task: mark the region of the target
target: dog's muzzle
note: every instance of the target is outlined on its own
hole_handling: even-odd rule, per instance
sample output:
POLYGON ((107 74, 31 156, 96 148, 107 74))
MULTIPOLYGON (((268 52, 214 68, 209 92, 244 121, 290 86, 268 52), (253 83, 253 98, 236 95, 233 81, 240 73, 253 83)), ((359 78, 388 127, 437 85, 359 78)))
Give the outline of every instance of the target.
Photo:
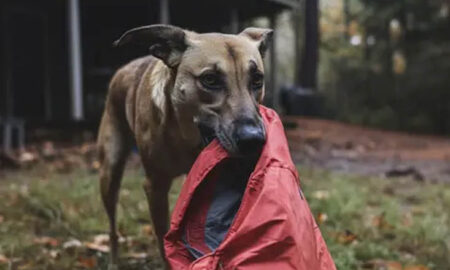
POLYGON ((264 129, 262 124, 260 124, 254 121, 246 120, 240 120, 235 123, 235 128, 233 134, 233 138, 240 154, 247 155, 260 153, 261 150, 265 142, 266 138, 264 129))

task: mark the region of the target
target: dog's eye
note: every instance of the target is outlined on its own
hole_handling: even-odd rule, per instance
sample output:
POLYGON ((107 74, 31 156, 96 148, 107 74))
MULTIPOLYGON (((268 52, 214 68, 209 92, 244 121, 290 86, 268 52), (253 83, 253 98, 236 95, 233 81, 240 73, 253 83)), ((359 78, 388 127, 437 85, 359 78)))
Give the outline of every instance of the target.
POLYGON ((200 76, 200 81, 203 86, 204 87, 208 89, 217 90, 223 88, 223 84, 222 80, 218 74, 211 73, 207 73, 200 76))
POLYGON ((251 77, 250 85, 252 89, 257 90, 261 88, 263 86, 264 82, 264 75, 260 73, 253 73, 251 77))

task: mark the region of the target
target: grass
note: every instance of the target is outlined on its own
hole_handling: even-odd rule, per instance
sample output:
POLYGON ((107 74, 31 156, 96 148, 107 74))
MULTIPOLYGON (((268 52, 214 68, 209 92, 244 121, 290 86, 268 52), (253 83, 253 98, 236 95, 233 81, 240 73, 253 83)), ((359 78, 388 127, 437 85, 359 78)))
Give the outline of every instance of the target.
POLYGON ((449 186, 444 184, 430 184, 418 182, 411 179, 386 179, 346 176, 314 171, 303 171, 303 188, 312 210, 316 215, 318 222, 322 220, 321 229, 338 269, 359 269, 365 266, 369 267, 374 265, 376 261, 393 261, 398 262, 405 266, 428 267, 416 269, 434 269, 445 270, 450 269, 450 196, 449 186))
MULTIPOLYGON (((395 261, 405 265, 423 265, 430 269, 450 269, 450 216, 450 190, 448 185, 420 183, 409 179, 384 179, 355 177, 301 169, 303 190, 317 219, 338 269, 361 269, 365 267, 373 267, 376 261, 395 261)), ((0 182, 0 269, 106 269, 107 253, 85 247, 87 243, 105 244, 94 240, 96 236, 107 233, 107 220, 99 197, 97 175, 83 171, 76 171, 69 174, 50 174, 36 170, 4 174, 0 182), (83 247, 63 249, 63 244, 71 240, 79 240, 83 247)), ((160 264, 155 247, 155 239, 151 229, 145 196, 142 189, 143 175, 139 170, 127 171, 123 184, 118 212, 119 231, 127 239, 121 246, 122 269, 159 269, 160 264)), ((171 202, 175 201, 182 181, 178 180, 171 191, 171 202)))

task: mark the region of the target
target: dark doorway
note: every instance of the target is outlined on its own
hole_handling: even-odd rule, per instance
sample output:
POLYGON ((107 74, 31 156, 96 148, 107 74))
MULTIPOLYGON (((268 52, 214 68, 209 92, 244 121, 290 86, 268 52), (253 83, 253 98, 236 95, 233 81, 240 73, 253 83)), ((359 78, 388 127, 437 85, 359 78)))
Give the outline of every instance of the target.
POLYGON ((47 55, 46 50, 46 39, 47 37, 45 17, 41 14, 27 11, 14 10, 6 13, 5 26, 6 55, 7 77, 7 90, 10 102, 8 114, 17 117, 23 117, 32 120, 40 120, 49 117, 49 108, 46 108, 46 96, 48 99, 48 87, 46 59, 47 55))

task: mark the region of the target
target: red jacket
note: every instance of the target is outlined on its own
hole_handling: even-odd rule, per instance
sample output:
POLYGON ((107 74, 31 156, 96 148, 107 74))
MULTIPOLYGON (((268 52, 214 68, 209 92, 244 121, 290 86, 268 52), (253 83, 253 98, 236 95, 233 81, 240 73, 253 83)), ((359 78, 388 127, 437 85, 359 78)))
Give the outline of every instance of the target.
POLYGON ((211 203, 212 192, 199 192, 201 186, 205 186, 204 190, 211 190, 206 183, 206 179, 217 178, 213 169, 224 163, 229 155, 215 140, 201 152, 188 175, 177 201, 171 220, 170 229, 165 238, 165 251, 168 262, 173 269, 199 269, 212 270, 216 269, 287 270, 291 269, 308 270, 331 270, 336 269, 319 229, 299 188, 297 171, 291 159, 282 124, 277 114, 272 110, 261 106, 260 111, 264 121, 267 137, 267 141, 255 167, 244 187, 242 200, 225 237, 213 251, 208 248, 204 233, 205 216, 211 203), (189 243, 201 252, 197 260, 185 245, 189 243))

